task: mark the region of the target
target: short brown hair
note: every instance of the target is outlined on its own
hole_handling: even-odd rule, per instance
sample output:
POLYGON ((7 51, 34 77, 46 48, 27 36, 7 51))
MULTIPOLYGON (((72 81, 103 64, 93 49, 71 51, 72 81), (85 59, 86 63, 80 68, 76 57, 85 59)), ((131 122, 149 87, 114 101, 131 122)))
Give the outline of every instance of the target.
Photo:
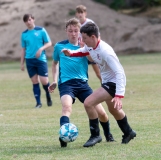
POLYGON ((87 9, 86 6, 82 5, 78 5, 76 8, 76 12, 81 13, 86 12, 87 9))
POLYGON ((70 19, 66 22, 66 24, 65 28, 67 29, 67 27, 71 25, 75 25, 79 27, 80 29, 81 25, 78 19, 74 18, 72 18, 70 19))
POLYGON ((30 16, 33 20, 34 18, 35 17, 31 14, 25 14, 23 17, 23 21, 25 22, 29 21, 28 20, 30 16))

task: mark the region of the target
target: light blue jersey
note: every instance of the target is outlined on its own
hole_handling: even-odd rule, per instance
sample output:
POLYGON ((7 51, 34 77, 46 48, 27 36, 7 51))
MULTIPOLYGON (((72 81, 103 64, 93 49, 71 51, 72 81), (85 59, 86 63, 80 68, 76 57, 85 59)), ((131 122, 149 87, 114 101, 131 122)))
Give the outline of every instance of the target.
POLYGON ((75 50, 81 47, 77 46, 76 46, 70 43, 69 42, 68 40, 64 40, 64 41, 59 42, 54 46, 53 59, 55 61, 59 61, 59 79, 58 83, 60 84, 72 79, 80 79, 86 81, 88 80, 88 61, 86 57, 70 57, 63 55, 65 54, 60 51, 65 48, 68 49, 75 50))
MULTIPOLYGON (((49 36, 45 29, 41 27, 35 27, 34 29, 30 30, 28 30, 28 29, 23 32, 21 36, 21 44, 22 48, 25 48, 25 58, 27 59, 31 59, 36 58, 35 56, 37 51, 43 46, 44 46, 44 44, 49 42, 51 41, 49 36)), ((45 62, 47 61, 47 60, 46 56, 45 51, 42 51, 42 53, 40 57, 37 59, 45 62)))

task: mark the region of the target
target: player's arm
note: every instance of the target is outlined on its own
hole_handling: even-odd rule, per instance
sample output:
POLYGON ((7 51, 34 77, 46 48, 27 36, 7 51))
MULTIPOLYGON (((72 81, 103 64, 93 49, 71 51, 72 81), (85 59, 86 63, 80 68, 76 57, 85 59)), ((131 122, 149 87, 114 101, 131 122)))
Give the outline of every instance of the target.
POLYGON ((49 43, 45 43, 41 48, 40 47, 36 54, 36 58, 39 58, 43 50, 45 50, 51 46, 52 46, 52 42, 47 42, 49 43))
POLYGON ((21 47, 22 47, 20 59, 20 67, 23 72, 24 70, 24 66, 25 58, 26 48, 26 44, 22 33, 21 36, 21 47))
POLYGON ((120 64, 118 59, 113 56, 108 54, 103 54, 104 56, 104 58, 106 62, 111 69, 115 74, 116 78, 116 90, 115 97, 110 101, 113 102, 114 102, 114 108, 116 108, 118 110, 122 109, 122 98, 124 98, 125 88, 126 81, 125 80, 124 73, 123 73, 121 64, 120 64))
POLYGON ((72 50, 64 49, 62 51, 66 56, 75 57, 83 57, 89 55, 89 53, 85 48, 85 47, 81 48, 80 48, 76 50, 72 50))
POLYGON ((101 81, 101 77, 99 68, 97 64, 96 63, 94 64, 95 63, 91 64, 94 71, 99 80, 101 81))
POLYGON ((22 48, 21 54, 20 63, 21 67, 20 65, 22 71, 24 71, 24 67, 25 57, 25 48, 22 48))
POLYGON ((101 83, 101 76, 100 71, 98 66, 93 60, 90 55, 87 56, 88 60, 88 64, 92 64, 91 65, 96 75, 100 81, 101 83))
POLYGON ((46 30, 43 28, 42 33, 42 38, 44 42, 44 45, 40 48, 39 49, 36 54, 36 58, 39 58, 42 52, 43 51, 52 46, 52 43, 48 34, 46 30))
POLYGON ((51 84, 48 88, 49 92, 52 93, 56 87, 57 86, 58 72, 58 62, 53 60, 52 65, 52 70, 53 82, 51 84))

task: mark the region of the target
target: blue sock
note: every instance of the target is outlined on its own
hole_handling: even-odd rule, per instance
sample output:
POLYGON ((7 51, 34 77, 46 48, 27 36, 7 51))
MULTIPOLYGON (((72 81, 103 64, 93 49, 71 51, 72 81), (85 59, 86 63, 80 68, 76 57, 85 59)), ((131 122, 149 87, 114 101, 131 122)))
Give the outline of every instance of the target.
POLYGON ((37 104, 41 104, 41 102, 40 98, 41 92, 40 88, 39 83, 37 84, 33 84, 33 91, 37 104))
POLYGON ((66 123, 69 123, 69 117, 65 116, 62 116, 60 119, 60 126, 61 126, 66 123))
POLYGON ((46 93, 46 96, 49 100, 51 98, 50 95, 49 90, 48 92, 48 88, 50 84, 49 82, 47 85, 43 85, 43 87, 46 93))

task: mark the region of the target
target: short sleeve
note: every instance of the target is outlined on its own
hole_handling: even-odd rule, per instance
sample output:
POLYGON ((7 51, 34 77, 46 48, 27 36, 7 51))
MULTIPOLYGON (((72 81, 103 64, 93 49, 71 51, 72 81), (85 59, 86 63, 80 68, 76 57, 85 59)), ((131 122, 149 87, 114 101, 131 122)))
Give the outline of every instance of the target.
POLYGON ((55 44, 53 52, 52 57, 54 61, 59 61, 60 57, 59 56, 59 51, 60 53, 59 49, 58 44, 55 44))
POLYGON ((42 33, 43 39, 45 43, 51 42, 51 40, 46 30, 44 29, 46 28, 43 28, 42 33))
POLYGON ((21 34, 21 46, 22 48, 26 48, 25 42, 23 38, 23 34, 21 34))

